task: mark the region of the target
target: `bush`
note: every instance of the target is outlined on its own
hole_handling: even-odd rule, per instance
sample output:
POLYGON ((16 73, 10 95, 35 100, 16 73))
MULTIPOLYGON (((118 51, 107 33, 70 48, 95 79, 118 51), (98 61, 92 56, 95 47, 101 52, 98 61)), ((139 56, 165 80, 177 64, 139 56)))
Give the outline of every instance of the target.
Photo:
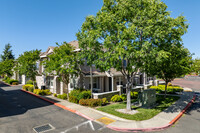
POLYGON ((22 89, 28 91, 29 86, 30 87, 33 87, 33 85, 29 84, 27 84, 23 86, 22 85, 22 89))
POLYGON ((102 106, 103 100, 101 99, 81 99, 79 102, 80 105, 93 107, 102 106))
POLYGON ((34 89, 33 93, 39 95, 39 94, 41 90, 39 89, 34 89))
POLYGON ((133 99, 137 99, 138 97, 138 92, 132 91, 131 92, 131 98, 133 99))
POLYGON ((57 94, 54 93, 53 96, 56 97, 57 97, 57 94))
POLYGON ((34 91, 34 87, 33 86, 29 86, 28 89, 28 91, 33 92, 34 91))
POLYGON ((20 83, 16 82, 13 82, 12 85, 18 85, 20 83))
POLYGON ((69 96, 69 101, 75 103, 79 103, 79 99, 78 101, 77 97, 73 96, 69 96))
POLYGON ((72 90, 69 94, 69 96, 73 96, 76 97, 76 98, 78 101, 82 99, 90 99, 91 97, 91 91, 87 90, 79 89, 76 89, 72 90))
MULTIPOLYGON (((183 92, 183 88, 182 88, 178 86, 167 86, 167 93, 170 94, 174 94, 176 92, 183 92)), ((156 91, 156 93, 161 94, 165 92, 165 85, 159 85, 157 86, 151 86, 150 89, 155 89, 156 91)))
POLYGON ((126 101, 127 100, 127 96, 124 94, 123 93, 120 97, 122 101, 126 101))
POLYGON ((48 95, 52 94, 49 89, 43 90, 38 89, 34 89, 33 92, 34 94, 41 95, 48 95))
POLYGON ((18 84, 19 81, 14 79, 10 79, 6 82, 9 82, 7 83, 12 85, 14 81, 15 82, 18 84))
POLYGON ((60 95, 56 95, 58 96, 56 97, 64 100, 67 99, 67 94, 65 93, 61 94, 63 95, 58 94, 60 95))
POLYGON ((25 83, 28 84, 32 84, 33 86, 33 81, 32 80, 29 80, 25 83))
POLYGON ((107 98, 103 98, 102 101, 102 105, 106 105, 108 102, 107 98))
POLYGON ((172 86, 172 83, 168 83, 168 86, 172 86))
POLYGON ((5 76, 3 79, 3 81, 7 81, 5 80, 10 79, 9 77, 5 76))
POLYGON ((122 101, 121 97, 118 95, 114 95, 111 99, 111 101, 116 102, 118 102, 122 101))
POLYGON ((78 100, 83 99, 90 99, 91 97, 91 91, 85 91, 87 90, 80 92, 80 94, 78 96, 78 100))

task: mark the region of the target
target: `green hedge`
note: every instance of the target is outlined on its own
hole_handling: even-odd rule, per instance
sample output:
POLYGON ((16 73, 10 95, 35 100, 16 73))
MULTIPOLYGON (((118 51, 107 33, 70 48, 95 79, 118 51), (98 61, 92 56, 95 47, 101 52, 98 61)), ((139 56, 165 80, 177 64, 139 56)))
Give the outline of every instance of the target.
POLYGON ((19 81, 14 79, 10 79, 9 81, 8 79, 8 84, 14 85, 18 85, 19 81))
POLYGON ((67 99, 67 94, 65 93, 61 94, 63 95, 58 94, 60 95, 56 95, 58 96, 56 97, 64 100, 67 99))
POLYGON ((82 89, 76 89, 72 90, 69 94, 69 101, 75 103, 79 103, 79 100, 84 99, 90 99, 91 97, 91 91, 82 89))
MULTIPOLYGON (((170 94, 175 94, 175 92, 183 92, 183 88, 182 88, 179 86, 173 86, 169 85, 171 86, 167 86, 167 93, 170 94)), ((151 86, 150 89, 156 89, 156 93, 159 93, 160 94, 165 92, 165 85, 159 85, 157 86, 151 86)))
POLYGON ((79 102, 80 105, 94 107, 100 106, 104 105, 108 102, 106 98, 102 98, 104 99, 81 99, 79 102))

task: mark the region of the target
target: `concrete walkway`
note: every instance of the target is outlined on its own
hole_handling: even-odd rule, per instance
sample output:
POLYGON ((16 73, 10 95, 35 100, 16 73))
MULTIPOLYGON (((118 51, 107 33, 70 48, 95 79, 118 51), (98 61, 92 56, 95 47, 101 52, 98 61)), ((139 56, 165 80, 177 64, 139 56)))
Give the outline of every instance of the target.
POLYGON ((193 99, 194 101, 194 93, 192 92, 183 92, 183 95, 180 95, 180 99, 171 106, 151 119, 147 120, 140 121, 128 120, 114 116, 110 114, 99 111, 92 108, 83 106, 69 102, 65 100, 59 99, 55 97, 51 96, 42 96, 40 97, 53 101, 57 101, 54 103, 61 105, 62 107, 66 107, 68 111, 74 112, 86 118, 97 122, 103 124, 109 128, 120 131, 147 131, 158 130, 166 128, 171 126, 178 119, 179 119, 184 112, 183 110, 187 109, 189 106, 189 104, 192 104, 191 100, 193 99))

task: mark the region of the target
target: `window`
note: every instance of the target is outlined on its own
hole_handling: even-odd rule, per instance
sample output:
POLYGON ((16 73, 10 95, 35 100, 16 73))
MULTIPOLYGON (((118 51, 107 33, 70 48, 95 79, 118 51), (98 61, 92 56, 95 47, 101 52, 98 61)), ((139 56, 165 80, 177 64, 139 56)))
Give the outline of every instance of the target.
MULTIPOLYGON (((95 89, 99 89, 98 86, 98 79, 100 78, 96 77, 93 77, 93 88, 95 89)), ((91 79, 90 81, 89 88, 91 88, 91 79)))
POLYGON ((117 77, 116 80, 116 84, 119 85, 123 85, 122 77, 117 77))

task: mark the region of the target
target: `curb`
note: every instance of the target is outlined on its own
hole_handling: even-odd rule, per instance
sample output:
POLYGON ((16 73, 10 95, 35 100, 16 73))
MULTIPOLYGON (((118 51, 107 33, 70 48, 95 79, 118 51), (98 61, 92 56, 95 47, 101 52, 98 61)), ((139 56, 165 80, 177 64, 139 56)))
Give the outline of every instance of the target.
POLYGON ((71 112, 76 114, 89 120, 93 121, 94 119, 91 118, 75 110, 69 108, 65 106, 60 104, 47 99, 40 96, 31 92, 23 90, 22 88, 21 91, 28 93, 32 95, 45 101, 53 104, 54 105, 63 109, 71 112))
MULTIPOLYGON (((140 131, 144 132, 157 131, 163 130, 170 127, 178 121, 181 117, 188 109, 194 102, 196 98, 196 95, 194 95, 190 102, 187 105, 175 118, 166 125, 161 127, 147 128, 120 128, 107 125, 109 126, 106 126, 106 127, 113 130, 117 131, 126 132, 136 132, 140 131)), ((89 120, 93 121, 95 120, 75 110, 69 108, 58 103, 56 103, 52 101, 35 94, 28 91, 22 90, 21 88, 21 91, 28 93, 43 100, 53 104, 58 107, 62 108, 76 114, 89 120)))
POLYGON ((147 128, 121 128, 109 126, 106 126, 109 128, 116 131, 129 132, 135 132, 140 131, 144 132, 157 131, 163 130, 170 127, 178 121, 181 117, 188 109, 192 104, 192 102, 193 104, 196 98, 196 95, 194 95, 192 99, 182 111, 171 121, 166 125, 161 127, 147 128))

